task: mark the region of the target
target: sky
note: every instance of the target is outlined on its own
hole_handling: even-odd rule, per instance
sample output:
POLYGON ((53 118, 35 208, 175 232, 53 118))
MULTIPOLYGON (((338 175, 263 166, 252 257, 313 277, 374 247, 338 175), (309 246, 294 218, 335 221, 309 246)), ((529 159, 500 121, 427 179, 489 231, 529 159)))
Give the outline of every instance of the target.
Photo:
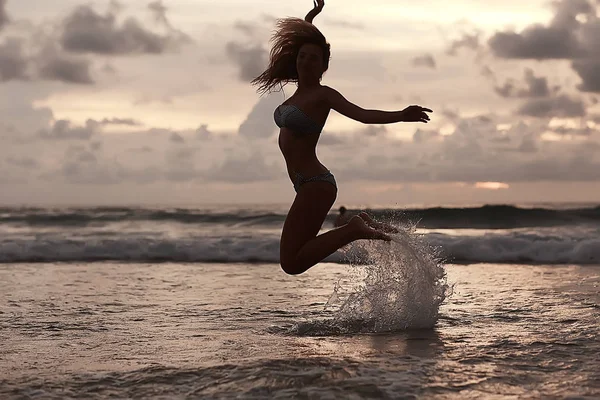
MULTIPOLYGON (((151 205, 290 204, 295 194, 278 147, 273 112, 297 87, 291 82, 283 91, 260 96, 249 82, 268 66, 269 42, 277 18, 304 17, 313 6, 312 0, 153 0, 53 0, 0 0, 0 205, 151 205)), ((325 8, 314 22, 331 43, 332 59, 322 82, 363 108, 398 111, 414 103, 434 110, 429 124, 364 125, 332 111, 317 148, 319 160, 333 172, 339 185, 337 205, 376 206, 511 204, 567 202, 600 203, 600 0, 517 1, 511 0, 400 1, 396 0, 326 0, 325 8)))

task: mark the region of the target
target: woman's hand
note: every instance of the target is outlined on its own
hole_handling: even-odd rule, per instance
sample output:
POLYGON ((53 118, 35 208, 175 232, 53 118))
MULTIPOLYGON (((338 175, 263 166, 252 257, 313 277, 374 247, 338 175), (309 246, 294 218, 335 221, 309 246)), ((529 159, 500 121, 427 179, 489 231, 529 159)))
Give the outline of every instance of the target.
POLYGON ((318 15, 322 10, 324 6, 325 5, 324 0, 313 0, 314 4, 314 8, 306 15, 305 20, 310 23, 313 21, 314 17, 318 15))
POLYGON ((407 122, 422 122, 426 123, 429 122, 430 118, 426 112, 434 112, 430 109, 415 105, 412 105, 402 110, 402 121, 407 122))

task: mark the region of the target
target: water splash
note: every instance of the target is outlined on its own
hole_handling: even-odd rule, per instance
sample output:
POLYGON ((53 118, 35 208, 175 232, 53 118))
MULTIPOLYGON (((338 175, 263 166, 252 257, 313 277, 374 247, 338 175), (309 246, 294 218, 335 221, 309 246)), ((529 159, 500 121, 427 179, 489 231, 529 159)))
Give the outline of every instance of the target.
POLYGON ((432 328, 438 320, 440 307, 448 293, 446 274, 440 254, 440 250, 431 246, 425 241, 423 236, 416 233, 416 223, 406 222, 401 225, 397 223, 391 223, 401 231, 393 236, 393 241, 388 243, 379 241, 356 241, 342 250, 350 263, 352 269, 351 278, 344 283, 337 282, 333 292, 326 306, 333 308, 334 317, 332 322, 339 330, 344 331, 343 327, 355 332, 386 332, 410 329, 432 328))

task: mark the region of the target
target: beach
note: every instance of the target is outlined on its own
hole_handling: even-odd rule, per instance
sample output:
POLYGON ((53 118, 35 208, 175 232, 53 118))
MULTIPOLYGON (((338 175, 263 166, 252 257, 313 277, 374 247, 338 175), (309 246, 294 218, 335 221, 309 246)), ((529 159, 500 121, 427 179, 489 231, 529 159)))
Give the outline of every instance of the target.
POLYGON ((447 284, 453 288, 440 308, 439 318, 433 328, 369 333, 347 322, 342 333, 327 323, 336 317, 336 307, 326 307, 337 282, 348 283, 359 266, 325 263, 298 277, 286 276, 276 264, 124 263, 104 262, 97 263, 5 264, 0 266, 1 380, 0 398, 407 398, 593 398, 599 396, 600 270, 599 266, 478 264, 445 266, 447 284))

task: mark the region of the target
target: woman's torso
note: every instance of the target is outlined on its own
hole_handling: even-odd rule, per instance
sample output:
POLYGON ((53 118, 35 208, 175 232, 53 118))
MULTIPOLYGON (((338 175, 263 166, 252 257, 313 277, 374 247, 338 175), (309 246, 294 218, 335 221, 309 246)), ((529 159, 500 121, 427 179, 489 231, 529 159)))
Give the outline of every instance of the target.
MULTIPOLYGON (((294 174, 299 173, 306 177, 317 175, 329 171, 326 167, 320 163, 316 155, 316 146, 321 132, 297 133, 293 129, 286 127, 281 127, 279 137, 279 146, 286 162, 288 173, 293 183, 296 175, 294 174)), ((324 126, 329 114, 330 109, 324 98, 323 93, 322 86, 299 93, 298 91, 281 105, 293 105, 303 114, 315 123, 315 125, 324 126)))

